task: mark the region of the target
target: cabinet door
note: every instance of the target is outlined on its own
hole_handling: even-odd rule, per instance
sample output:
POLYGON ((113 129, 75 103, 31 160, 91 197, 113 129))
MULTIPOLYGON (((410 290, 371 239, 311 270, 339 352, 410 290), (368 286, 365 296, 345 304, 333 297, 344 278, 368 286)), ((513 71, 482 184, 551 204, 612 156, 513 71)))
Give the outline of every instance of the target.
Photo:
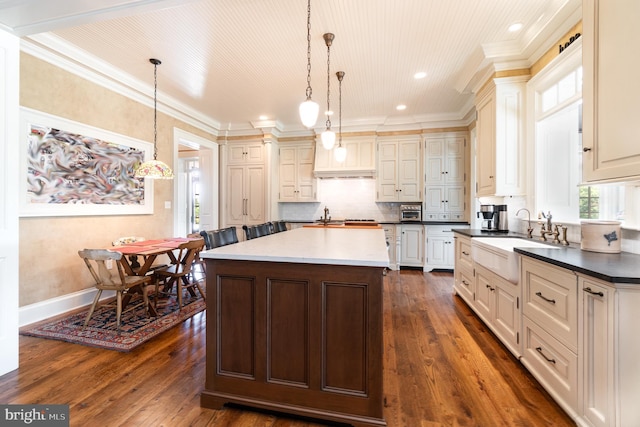
POLYGON ((491 273, 480 266, 476 266, 475 274, 476 273, 475 281, 476 279, 476 291, 474 305, 476 313, 482 318, 485 323, 491 323, 491 313, 493 306, 493 296, 494 288, 491 282, 491 273))
POLYGON ((496 193, 495 168, 495 141, 496 111, 495 96, 491 94, 481 101, 477 108, 477 171, 476 176, 477 186, 476 191, 478 197, 487 196, 492 196, 496 193))
POLYGON ((402 141, 398 143, 398 177, 397 179, 399 191, 399 201, 421 201, 420 172, 420 144, 416 141, 402 141))
POLYGON ((425 162, 425 184, 428 186, 445 184, 445 174, 446 168, 445 164, 446 160, 445 155, 445 151, 446 147, 444 138, 427 138, 425 142, 426 159, 425 162))
POLYGON ((629 55, 629 46, 637 46, 640 42, 640 34, 637 30, 637 18, 640 14, 640 2, 629 0, 583 0, 584 45, 582 50, 584 69, 583 97, 584 101, 583 158, 583 181, 628 180, 640 177, 640 144, 630 142, 637 133, 638 102, 640 87, 635 83, 640 65, 640 55, 629 55))
POLYGON ((297 195, 297 172, 296 151, 296 147, 285 147, 280 148, 279 157, 279 175, 280 185, 279 200, 283 202, 291 202, 296 201, 297 195))
POLYGON ((610 305, 610 288, 599 284, 592 279, 580 277, 579 282, 579 288, 581 292, 582 304, 583 344, 582 351, 583 381, 584 389, 583 398, 584 416, 595 427, 613 426, 614 410, 614 393, 613 350, 614 346, 613 333, 612 309, 610 305))
POLYGON ((316 179, 313 174, 314 162, 314 149, 312 145, 308 147, 297 147, 297 168, 296 172, 297 186, 297 201, 304 202, 316 201, 316 179))
POLYGON ((450 237, 443 236, 441 237, 429 236, 427 239, 427 264, 432 268, 451 268, 453 257, 449 254, 453 252, 453 243, 450 237))
POLYGON ((464 186, 447 186, 445 194, 445 201, 446 205, 445 210, 450 213, 463 213, 465 209, 465 201, 464 186))
POLYGON ((246 224, 255 224, 265 222, 265 187, 264 166, 246 166, 246 185, 245 189, 246 209, 245 214, 247 215, 246 220, 246 224))
POLYGON ((519 337, 520 327, 519 292, 519 285, 514 284, 494 275, 493 281, 494 295, 494 304, 493 322, 496 334, 499 335, 504 344, 515 354, 520 355, 521 353, 519 337))
MULTIPOLYGON (((441 186, 428 186, 425 190, 425 197, 424 208, 425 214, 443 213, 445 209, 445 187, 441 186)), ((424 219, 434 219, 438 217, 430 218, 426 215, 424 219)))
POLYGON ((401 228, 401 243, 402 247, 401 252, 401 260, 400 264, 404 266, 422 266, 423 260, 424 241, 423 240, 423 226, 413 225, 403 225, 401 228))
POLYGON ((454 138, 447 138, 445 141, 446 148, 445 169, 445 184, 463 184, 465 176, 464 175, 465 167, 464 163, 465 145, 465 139, 462 137, 458 137, 454 138))
POLYGON ((398 171, 397 148, 397 144, 394 142, 385 142, 383 143, 379 143, 378 148, 377 192, 377 197, 379 201, 398 201, 397 182, 398 171))
POLYGON ((228 173, 229 188, 228 195, 228 207, 227 205, 228 218, 227 222, 230 224, 244 224, 244 218, 246 206, 244 188, 245 190, 245 168, 242 166, 228 166, 228 173))

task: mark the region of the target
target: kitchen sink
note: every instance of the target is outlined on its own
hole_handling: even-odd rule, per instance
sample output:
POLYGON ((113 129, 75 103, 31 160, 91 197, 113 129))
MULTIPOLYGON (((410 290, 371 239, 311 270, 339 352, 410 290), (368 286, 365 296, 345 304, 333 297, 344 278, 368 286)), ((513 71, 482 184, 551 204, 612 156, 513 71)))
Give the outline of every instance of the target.
POLYGON ((514 252, 513 248, 536 248, 559 249, 559 247, 543 243, 529 239, 513 238, 480 238, 471 238, 471 251, 473 260, 478 264, 490 270, 513 283, 517 283, 519 279, 519 273, 518 254, 514 252))

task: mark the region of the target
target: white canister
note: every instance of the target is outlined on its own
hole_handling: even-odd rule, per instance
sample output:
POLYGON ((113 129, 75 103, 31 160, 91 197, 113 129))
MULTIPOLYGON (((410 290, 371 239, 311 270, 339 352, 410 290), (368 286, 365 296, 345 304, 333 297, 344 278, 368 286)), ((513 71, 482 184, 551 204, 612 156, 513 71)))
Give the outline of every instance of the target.
POLYGON ((581 221, 581 249, 587 251, 607 253, 621 253, 621 221, 611 221, 593 220, 591 221, 581 221))

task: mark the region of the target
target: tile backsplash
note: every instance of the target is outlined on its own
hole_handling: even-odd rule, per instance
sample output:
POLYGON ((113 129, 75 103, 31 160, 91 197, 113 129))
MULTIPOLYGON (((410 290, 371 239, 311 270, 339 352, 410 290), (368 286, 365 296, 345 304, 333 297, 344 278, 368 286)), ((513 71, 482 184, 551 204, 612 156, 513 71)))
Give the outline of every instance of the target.
POLYGON ((391 221, 399 221, 399 203, 375 203, 376 180, 369 178, 336 178, 334 179, 318 179, 318 202, 308 203, 279 203, 280 218, 290 221, 310 221, 318 219, 323 216, 325 205, 329 210, 330 216, 335 219, 353 218, 364 219, 373 219, 380 222, 391 221))

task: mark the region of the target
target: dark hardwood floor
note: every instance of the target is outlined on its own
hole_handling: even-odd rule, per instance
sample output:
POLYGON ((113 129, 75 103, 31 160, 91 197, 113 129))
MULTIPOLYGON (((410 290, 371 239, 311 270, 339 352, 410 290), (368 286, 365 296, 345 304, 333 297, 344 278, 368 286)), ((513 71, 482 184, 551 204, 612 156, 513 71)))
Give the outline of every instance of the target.
MULTIPOLYGON (((385 417, 389 427, 481 426, 575 426, 573 422, 554 402, 520 364, 496 339, 460 299, 452 294, 453 279, 451 273, 424 273, 416 271, 389 272, 385 279, 384 334, 384 369, 385 417)), ((298 427, 324 425, 319 422, 232 407, 217 411, 199 407, 199 394, 203 388, 205 365, 205 315, 201 313, 127 354, 31 337, 20 336, 20 369, 0 377, 0 404, 70 404, 70 426, 229 426, 298 427)))

